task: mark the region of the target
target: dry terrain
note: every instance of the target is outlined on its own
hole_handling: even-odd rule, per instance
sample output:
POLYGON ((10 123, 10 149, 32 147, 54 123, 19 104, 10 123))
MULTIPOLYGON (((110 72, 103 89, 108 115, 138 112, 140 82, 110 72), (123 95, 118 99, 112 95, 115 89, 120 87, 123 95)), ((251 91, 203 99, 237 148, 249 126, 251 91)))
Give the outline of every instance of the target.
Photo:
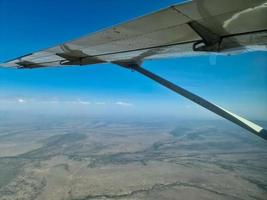
MULTIPOLYGON (((172 200, 176 199, 199 200, 205 199, 250 200, 267 200, 267 142, 250 134, 246 131, 223 120, 188 121, 148 118, 139 119, 129 118, 130 119, 120 118, 113 119, 97 117, 77 116, 37 116, 4 114, 0 118, 0 200, 36 200, 62 200, 135 199, 163 199, 172 200)), ((266 123, 258 122, 266 127, 266 123)))

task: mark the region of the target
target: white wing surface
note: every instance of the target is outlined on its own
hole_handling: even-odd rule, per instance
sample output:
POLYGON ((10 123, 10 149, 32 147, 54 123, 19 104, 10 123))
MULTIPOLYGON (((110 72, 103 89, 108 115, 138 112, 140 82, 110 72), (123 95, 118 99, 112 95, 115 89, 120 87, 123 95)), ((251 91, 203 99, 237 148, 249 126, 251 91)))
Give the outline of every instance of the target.
POLYGON ((99 63, 129 61, 136 62, 142 62, 143 60, 192 55, 199 55, 204 53, 215 52, 243 51, 247 48, 253 48, 261 46, 266 50, 267 40, 267 0, 196 0, 173 6, 162 10, 104 30, 54 47, 28 54, 7 62, 0 65, 6 67, 30 68, 65 65, 86 65, 99 63))

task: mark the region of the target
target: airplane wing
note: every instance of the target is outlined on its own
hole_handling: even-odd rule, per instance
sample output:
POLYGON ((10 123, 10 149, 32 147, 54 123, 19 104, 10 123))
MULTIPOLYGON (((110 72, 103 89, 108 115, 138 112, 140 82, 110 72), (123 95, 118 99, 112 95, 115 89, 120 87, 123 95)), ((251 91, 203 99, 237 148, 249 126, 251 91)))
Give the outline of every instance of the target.
POLYGON ((110 62, 111 63, 131 62, 140 63, 144 60, 193 55, 200 55, 215 52, 228 52, 240 50, 242 51, 248 48, 262 48, 266 49, 267 41, 267 0, 196 0, 173 6, 159 11, 133 20, 81 38, 63 44, 26 55, 4 63, 0 65, 4 67, 31 68, 54 66, 77 65, 85 65, 110 62))

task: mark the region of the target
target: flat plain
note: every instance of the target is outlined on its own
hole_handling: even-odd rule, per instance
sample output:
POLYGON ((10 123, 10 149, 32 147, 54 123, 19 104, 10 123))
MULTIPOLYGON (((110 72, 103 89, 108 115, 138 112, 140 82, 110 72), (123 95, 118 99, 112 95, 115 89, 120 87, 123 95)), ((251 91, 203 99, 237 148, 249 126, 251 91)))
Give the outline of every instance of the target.
MULTIPOLYGON (((11 200, 15 199, 26 200, 52 200, 131 199, 144 199, 148 200, 161 199, 171 200, 176 199, 200 200, 204 199, 255 200, 267 200, 267 142, 230 123, 223 120, 181 120, 169 118, 119 118, 76 116, 19 115, 9 114, 1 114, 0 119, 0 200, 11 200)), ((267 123, 258 122, 266 127, 267 123)))

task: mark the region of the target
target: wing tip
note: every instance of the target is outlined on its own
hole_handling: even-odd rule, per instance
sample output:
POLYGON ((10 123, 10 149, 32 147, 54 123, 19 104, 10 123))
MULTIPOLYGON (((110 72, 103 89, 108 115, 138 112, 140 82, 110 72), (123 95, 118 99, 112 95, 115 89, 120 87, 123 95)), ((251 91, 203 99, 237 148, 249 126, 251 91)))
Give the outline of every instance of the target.
POLYGON ((17 65, 6 62, 4 63, 0 63, 0 67, 3 68, 19 68, 19 66, 17 65))

